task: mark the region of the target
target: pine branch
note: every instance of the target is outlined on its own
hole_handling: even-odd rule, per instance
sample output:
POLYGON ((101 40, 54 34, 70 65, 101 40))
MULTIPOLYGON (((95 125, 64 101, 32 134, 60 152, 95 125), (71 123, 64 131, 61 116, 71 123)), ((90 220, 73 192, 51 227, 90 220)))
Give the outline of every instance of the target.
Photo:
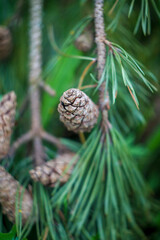
POLYGON ((40 0, 31 0, 30 3, 30 13, 31 17, 30 28, 30 53, 29 57, 30 69, 29 77, 30 91, 31 116, 32 126, 32 131, 34 132, 33 141, 34 149, 35 161, 35 165, 39 165, 43 163, 44 151, 41 138, 39 135, 39 133, 42 127, 41 126, 40 105, 40 93, 38 81, 39 83, 41 76, 41 66, 42 62, 41 57, 41 38, 42 40, 41 34, 42 12, 42 1, 40 0))
POLYGON ((41 48, 42 35, 41 31, 42 15, 42 0, 30 0, 30 19, 31 17, 30 26, 30 31, 29 35, 30 41, 30 48, 29 63, 30 67, 29 76, 29 93, 31 112, 31 130, 30 130, 15 141, 11 147, 9 152, 9 156, 12 157, 20 146, 32 140, 33 142, 33 146, 35 166, 43 164, 45 156, 42 140, 43 139, 48 141, 55 145, 58 149, 65 152, 67 148, 61 143, 59 139, 55 137, 44 131, 42 125, 41 121, 40 104, 40 87, 42 89, 53 97, 55 95, 55 91, 48 85, 43 82, 41 78, 42 72, 42 63, 41 54, 42 46, 41 48))
MULTIPOLYGON (((97 60, 98 78, 98 80, 100 80, 102 76, 104 70, 106 58, 106 47, 104 42, 106 37, 104 26, 103 9, 103 0, 95 0, 95 25, 96 39, 95 39, 97 46, 97 56, 98 54, 97 60)), ((103 102, 104 94, 104 90, 102 86, 100 93, 100 98, 101 100, 101 97, 103 102)))
MULTIPOLYGON (((96 39, 95 39, 97 46, 97 63, 98 79, 99 83, 103 75, 104 71, 106 62, 106 49, 105 42, 106 38, 104 21, 103 12, 103 5, 104 1, 102 0, 95 0, 95 10, 94 14, 95 20, 95 27, 96 39)), ((108 93, 105 89, 105 85, 104 82, 100 85, 99 90, 99 107, 102 113, 102 127, 104 130, 104 132, 106 132, 108 128, 108 114, 107 110, 109 109, 109 97, 108 93)))

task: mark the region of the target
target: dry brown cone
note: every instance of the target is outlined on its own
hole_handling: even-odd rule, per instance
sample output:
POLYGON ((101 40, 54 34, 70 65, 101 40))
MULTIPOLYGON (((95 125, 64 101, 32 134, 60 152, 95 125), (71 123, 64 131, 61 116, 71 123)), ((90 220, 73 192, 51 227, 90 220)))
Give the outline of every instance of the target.
POLYGON ((58 111, 60 114, 60 120, 64 123, 68 130, 75 132, 75 133, 80 132, 90 132, 91 130, 97 122, 99 112, 98 108, 86 94, 78 89, 72 88, 63 93, 62 97, 60 98, 60 102, 58 106, 58 111))
POLYGON ((80 51, 86 52, 90 50, 92 48, 94 40, 93 36, 93 32, 89 29, 88 29, 86 30, 85 30, 82 34, 78 36, 74 43, 77 49, 82 50, 80 51))
POLYGON ((51 160, 42 165, 37 167, 33 170, 30 170, 30 174, 32 179, 37 182, 41 182, 44 185, 51 186, 49 187, 54 187, 55 185, 58 181, 62 184, 63 184, 68 181, 75 165, 76 161, 76 159, 73 164, 69 165, 69 164, 74 156, 75 156, 75 153, 64 153, 64 154, 57 156, 57 158, 53 160, 51 160))
POLYGON ((22 222, 23 224, 26 222, 30 215, 32 210, 32 206, 33 202, 32 203, 32 198, 29 192, 20 185, 19 182, 14 179, 4 168, 0 166, 0 202, 2 206, 2 210, 4 214, 6 214, 9 220, 14 223, 15 221, 16 210, 15 209, 16 204, 16 200, 18 200, 18 204, 19 210, 18 208, 18 213, 22 215, 22 222))
POLYGON ((14 127, 14 121, 16 110, 16 96, 14 92, 13 91, 9 93, 5 95, 4 95, 0 103, 0 159, 4 158, 7 154, 9 150, 10 145, 10 141, 13 125, 14 127))
POLYGON ((0 27, 0 60, 6 59, 10 54, 12 49, 12 39, 10 31, 8 28, 1 26, 0 27))

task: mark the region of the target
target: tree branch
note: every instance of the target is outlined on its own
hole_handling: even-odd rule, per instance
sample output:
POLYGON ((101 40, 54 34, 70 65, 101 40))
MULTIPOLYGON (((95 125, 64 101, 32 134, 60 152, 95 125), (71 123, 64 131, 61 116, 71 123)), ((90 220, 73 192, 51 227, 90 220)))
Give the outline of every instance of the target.
MULTIPOLYGON (((106 37, 104 26, 103 11, 103 0, 95 0, 95 30, 96 36, 95 41, 97 45, 97 62, 98 78, 99 82, 101 78, 105 67, 106 57, 106 47, 104 41, 106 37)), ((105 87, 104 83, 100 86, 99 93, 99 102, 100 108, 102 111, 104 107, 103 104, 105 97, 105 87)))
POLYGON ((41 137, 40 138, 39 133, 41 130, 41 125, 40 104, 40 98, 39 83, 41 80, 41 38, 42 40, 41 34, 42 12, 42 0, 30 0, 30 19, 31 17, 30 26, 30 53, 29 57, 30 69, 29 77, 30 91, 30 99, 31 111, 32 131, 34 132, 33 141, 34 151, 35 161, 35 165, 39 165, 43 163, 44 153, 41 137))
MULTIPOLYGON (((97 62, 98 80, 100 81, 104 72, 106 60, 106 49, 105 42, 106 38, 104 21, 103 12, 103 8, 104 0, 95 0, 95 10, 94 14, 95 20, 95 32, 96 36, 95 41, 97 45, 97 62)), ((108 112, 107 112, 109 108, 109 96, 107 91, 105 91, 105 82, 103 82, 100 87, 99 90, 99 107, 102 113, 102 126, 105 131, 106 132, 108 128, 108 112)))
POLYGON ((30 100, 31 114, 31 130, 27 133, 23 135, 17 140, 13 144, 10 149, 8 155, 12 158, 16 151, 22 144, 26 144, 29 140, 33 141, 33 154, 34 158, 35 166, 40 165, 44 163, 45 155, 44 148, 42 142, 43 139, 53 144, 57 147, 60 152, 68 151, 67 147, 57 138, 44 131, 42 125, 41 121, 40 106, 40 87, 52 96, 55 96, 56 92, 48 85, 43 82, 41 78, 42 74, 41 59, 41 41, 42 37, 41 34, 42 12, 42 0, 30 0, 30 31, 29 35, 30 41, 30 45, 29 66, 30 64, 29 73, 29 95, 24 101, 20 109, 19 115, 23 114, 23 113, 27 106, 28 100, 30 100))

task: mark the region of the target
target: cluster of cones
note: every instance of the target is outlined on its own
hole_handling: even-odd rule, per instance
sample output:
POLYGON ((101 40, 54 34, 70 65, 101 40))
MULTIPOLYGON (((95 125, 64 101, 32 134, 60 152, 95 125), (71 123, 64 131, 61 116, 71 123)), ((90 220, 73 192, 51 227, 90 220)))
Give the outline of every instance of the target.
MULTIPOLYGON (((7 215, 8 219, 13 222, 15 221, 16 209, 15 210, 16 203, 17 198, 18 200, 18 210, 19 214, 22 214, 22 222, 25 223, 30 215, 32 210, 33 201, 31 192, 27 190, 5 170, 5 168, 1 166, 0 169, 0 201, 2 208, 3 213, 7 215)), ((41 166, 36 167, 35 169, 30 171, 31 178, 36 182, 40 182, 44 185, 54 187, 57 182, 60 182, 60 184, 64 184, 69 178, 72 172, 74 165, 68 166, 71 160, 75 154, 71 152, 68 152, 57 156, 56 159, 49 161, 45 163, 41 166)), ((14 125, 14 121, 16 110, 16 96, 14 92, 11 92, 5 95, 4 95, 0 103, 0 159, 5 158, 9 152, 10 146, 10 142, 12 131, 14 125)))
MULTIPOLYGON (((69 130, 76 132, 85 131, 89 131, 93 128, 97 121, 99 112, 97 107, 87 95, 78 89, 69 89, 62 95, 58 109, 60 114, 60 118, 64 123, 69 130)), ((0 167, 0 202, 2 206, 3 211, 8 217, 10 221, 14 222, 16 212, 15 208, 15 204, 17 193, 18 195, 19 203, 19 211, 22 215, 22 222, 25 223, 31 213, 32 209, 32 197, 30 192, 29 192, 20 185, 18 181, 13 178, 4 168, 5 167, 0 167)), ((36 182, 40 182, 46 186, 54 187, 57 182, 63 184, 68 181, 72 173, 75 164, 78 158, 75 158, 74 164, 70 164, 75 154, 71 152, 67 152, 57 156, 55 159, 45 162, 42 166, 37 166, 34 170, 30 170, 30 175, 32 179, 36 182)), ((11 92, 5 95, 4 95, 0 103, 0 159, 5 158, 9 152, 10 146, 10 142, 12 131, 14 125, 14 121, 16 110, 16 96, 14 92, 11 92)))
MULTIPOLYGON (((83 132, 89 132, 93 128, 97 121, 99 113, 98 108, 86 94, 78 89, 73 88, 68 90, 62 95, 58 108, 60 115, 60 119, 67 128, 67 129, 76 133, 83 132)), ((27 221, 32 211, 33 202, 32 197, 32 193, 26 189, 15 179, 8 173, 4 167, 0 166, 0 201, 3 213, 7 215, 8 219, 12 222, 15 222, 16 210, 21 215, 23 224, 27 221), (18 205, 18 209, 14 207, 18 205)), ((55 187, 57 182, 63 184, 68 181, 72 173, 74 166, 78 159, 76 156, 73 164, 71 160, 76 155, 71 152, 64 152, 63 154, 59 154, 55 159, 48 161, 32 170, 30 170, 30 177, 36 182, 40 182, 46 186, 55 187)), ((16 96, 13 91, 5 95, 4 95, 0 102, 0 160, 6 157, 10 150, 10 143, 16 111, 16 96)), ((5 59, 10 55, 12 48, 12 37, 9 29, 5 27, 0 27, 0 61, 5 59)), ((93 35, 87 30, 78 37, 75 42, 76 47, 82 51, 87 51, 91 48, 93 41, 93 35)))

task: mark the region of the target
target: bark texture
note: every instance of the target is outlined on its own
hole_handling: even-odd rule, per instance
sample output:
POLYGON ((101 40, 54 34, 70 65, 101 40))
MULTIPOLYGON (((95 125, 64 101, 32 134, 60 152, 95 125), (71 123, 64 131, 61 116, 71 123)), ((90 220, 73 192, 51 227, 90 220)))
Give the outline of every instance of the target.
MULTIPOLYGON (((95 0, 95 10, 94 14, 95 22, 95 33, 96 35, 95 40, 97 47, 97 62, 98 80, 100 81, 104 71, 106 60, 106 51, 105 38, 106 38, 104 21, 103 12, 103 7, 104 1, 102 0, 95 0)), ((103 108, 107 108, 109 99, 108 96, 107 92, 105 90, 105 82, 103 82, 100 87, 99 90, 99 105, 102 112, 105 109, 103 108)))

